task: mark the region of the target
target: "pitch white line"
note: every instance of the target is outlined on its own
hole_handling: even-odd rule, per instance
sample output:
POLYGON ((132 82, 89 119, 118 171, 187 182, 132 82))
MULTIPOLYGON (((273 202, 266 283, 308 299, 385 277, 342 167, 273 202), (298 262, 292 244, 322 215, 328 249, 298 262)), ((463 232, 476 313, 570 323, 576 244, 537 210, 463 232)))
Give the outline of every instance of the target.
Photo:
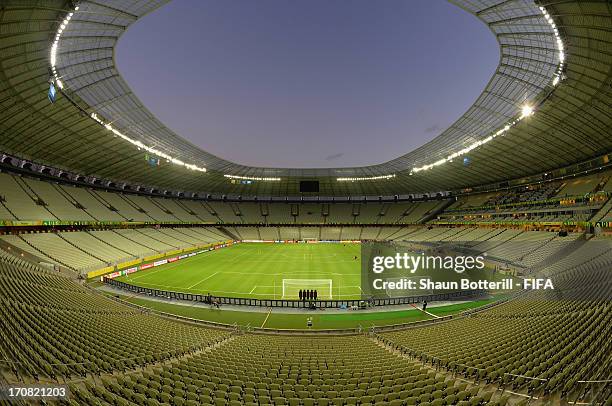
MULTIPOLYGON (((304 271, 297 270, 299 271, 292 272, 276 273, 272 274, 265 272, 250 272, 228 271, 221 271, 225 274, 251 275, 279 276, 282 275, 289 275, 289 276, 297 274, 301 275, 304 274, 304 271)), ((344 276, 350 277, 355 276, 360 276, 358 275, 353 275, 344 273, 322 272, 318 272, 308 271, 309 274, 329 275, 344 276)))
POLYGON ((168 263, 161 266, 157 269, 153 268, 148 270, 138 271, 134 277, 128 277, 128 280, 134 280, 163 271, 171 270, 180 266, 185 266, 189 262, 194 261, 198 256, 187 258, 182 261, 178 261, 173 263, 168 263))
POLYGON ((260 328, 263 328, 267 321, 272 311, 272 307, 270 307, 270 309, 260 328))
POLYGON ((230 262, 237 262, 236 259, 248 254, 251 254, 251 252, 247 251, 244 252, 233 256, 229 259, 225 261, 230 262))
POLYGON ((193 287, 198 285, 208 279, 214 276, 219 273, 219 272, 220 271, 216 272, 203 279, 196 283, 188 287, 187 289, 192 289, 193 287))
POLYGON ((411 306, 418 310, 419 310, 424 313, 437 319, 441 317, 427 311, 422 309, 422 308, 413 304, 411 304, 411 306))
POLYGON ((139 271, 138 273, 143 272, 142 274, 138 275, 138 274, 130 278, 128 276, 128 280, 132 281, 135 280, 139 279, 139 278, 151 275, 157 273, 161 271, 172 269, 173 268, 167 267, 168 268, 162 267, 160 269, 154 270, 147 272, 147 270, 143 271, 139 271))
MULTIPOLYGON (((251 294, 257 296, 263 296, 270 299, 271 293, 249 293, 245 292, 231 291, 214 290, 210 292, 216 295, 221 294, 242 295, 251 294)), ((137 286, 146 287, 154 287, 165 288, 165 290, 170 290, 175 289, 177 292, 192 293, 194 292, 184 292, 186 289, 183 287, 179 287, 167 285, 154 284, 148 283, 141 283, 137 286)), ((335 297, 354 297, 354 294, 340 294, 335 297)), ((257 284, 258 288, 267 287, 273 287, 273 285, 258 285, 257 284)), ((193 294, 204 294, 196 292, 193 294)))

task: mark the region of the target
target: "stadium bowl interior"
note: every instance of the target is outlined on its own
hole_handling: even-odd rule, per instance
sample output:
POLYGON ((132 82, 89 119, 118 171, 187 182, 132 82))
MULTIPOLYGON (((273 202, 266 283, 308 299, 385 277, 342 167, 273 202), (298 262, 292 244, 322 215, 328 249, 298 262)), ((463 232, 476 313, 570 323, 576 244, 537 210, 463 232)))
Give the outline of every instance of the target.
POLYGON ((136 98, 115 66, 114 47, 125 30, 167 1, 5 0, 0 7, 0 314, 0 398, 15 404, 43 403, 111 405, 531 405, 612 404, 612 165, 612 2, 591 0, 454 0, 454 4, 489 26, 500 47, 500 64, 478 100, 451 126, 428 143, 393 160, 368 167, 312 169, 250 167, 225 160, 194 146, 165 126, 136 98), (387 291, 381 296, 366 296, 361 261, 368 246, 398 252, 438 252, 486 256, 487 270, 500 280, 508 278, 520 288, 427 290, 405 296, 387 291), (65 396, 53 399, 13 390, 38 385, 69 388, 65 396), (536 280, 554 282, 554 289, 532 288, 536 280), (316 290, 318 297, 302 298, 305 291, 316 290), (141 165, 145 154, 153 165, 141 165))

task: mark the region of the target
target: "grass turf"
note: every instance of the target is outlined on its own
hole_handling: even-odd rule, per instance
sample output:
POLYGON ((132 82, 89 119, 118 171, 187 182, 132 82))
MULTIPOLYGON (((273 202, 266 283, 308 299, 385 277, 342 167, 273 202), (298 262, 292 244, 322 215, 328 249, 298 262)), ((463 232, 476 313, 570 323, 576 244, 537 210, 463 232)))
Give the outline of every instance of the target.
MULTIPOLYGON (((337 299, 359 299, 361 294, 360 255, 360 244, 321 243, 317 244, 292 244, 242 243, 226 248, 202 254, 169 264, 121 277, 117 280, 144 287, 198 294, 211 294, 215 296, 276 299, 283 298, 282 287, 284 279, 332 279, 332 298, 337 299)), ((322 284, 315 286, 303 286, 310 289, 317 289, 320 299, 328 299, 329 289, 327 285, 322 284)), ((285 299, 298 299, 299 284, 285 294, 285 299)))
POLYGON ((437 316, 442 317, 449 315, 454 314, 477 307, 484 306, 497 300, 494 298, 475 301, 467 302, 444 306, 436 307, 428 307, 427 311, 437 316))
MULTIPOLYGON (((236 324, 243 326, 263 327, 277 329, 306 329, 306 317, 313 317, 313 329, 347 329, 356 328, 360 326, 364 328, 414 322, 429 319, 429 316, 417 309, 373 312, 347 311, 343 313, 308 312, 304 313, 276 313, 272 311, 269 316, 267 312, 254 312, 219 309, 197 306, 187 306, 151 300, 135 296, 131 297, 119 295, 122 299, 141 306, 164 312, 201 320, 209 321, 231 325, 236 324)), ((438 316, 443 316, 460 313, 462 311, 482 306, 496 300, 489 299, 431 308, 427 310, 438 316)))

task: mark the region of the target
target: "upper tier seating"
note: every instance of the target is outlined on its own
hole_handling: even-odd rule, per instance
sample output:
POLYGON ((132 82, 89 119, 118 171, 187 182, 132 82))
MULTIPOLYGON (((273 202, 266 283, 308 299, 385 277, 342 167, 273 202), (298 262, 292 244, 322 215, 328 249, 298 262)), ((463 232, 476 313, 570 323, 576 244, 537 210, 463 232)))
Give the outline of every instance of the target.
MULTIPOLYGON (((445 210, 440 210, 448 204, 448 200, 420 201, 413 202, 405 201, 392 202, 376 201, 343 203, 307 201, 296 203, 280 201, 253 202, 239 201, 209 201, 147 196, 130 193, 122 193, 57 184, 4 173, 0 173, 0 183, 3 187, 0 193, 0 220, 47 220, 78 221, 127 221, 157 223, 266 224, 415 224, 422 223, 431 218, 438 218, 441 223, 467 223, 489 222, 506 223, 519 221, 556 223, 589 221, 606 202, 606 194, 586 200, 578 199, 575 203, 558 201, 565 196, 582 196, 586 193, 600 191, 612 192, 612 170, 587 176, 537 184, 504 191, 461 196, 445 210)), ((597 217, 597 221, 608 218, 609 209, 604 215, 597 217)))
POLYGON ((262 214, 262 208, 260 204, 256 203, 243 202, 241 203, 237 203, 237 207, 241 216, 243 223, 250 224, 265 224, 265 218, 262 214))
POLYGON ((466 195, 459 197, 457 201, 450 206, 449 205, 449 209, 466 209, 484 206, 486 205, 486 203, 491 200, 496 193, 478 193, 480 194, 466 195))
POLYGON ((292 215, 292 208, 293 204, 285 203, 267 203, 266 206, 268 214, 267 219, 267 224, 294 224, 295 219, 292 215))
POLYGON ((32 220, 57 220, 42 204, 42 202, 38 201, 35 195, 26 192, 24 188, 23 179, 6 174, 0 172, 0 196, 2 196, 1 206, 5 208, 0 214, 7 216, 5 219, 32 220))
POLYGON ((359 216, 355 219, 355 223, 362 224, 379 224, 379 219, 382 213, 383 208, 382 204, 376 203, 370 203, 366 204, 359 204, 359 216))
POLYGON ((442 213, 437 214, 440 223, 474 224, 483 222, 500 224, 520 222, 539 223, 557 223, 570 222, 577 223, 590 221, 595 222, 600 219, 595 215, 607 201, 609 195, 600 192, 612 192, 612 171, 609 170, 587 176, 536 184, 493 193, 459 196, 458 200, 442 213))
POLYGON ((57 219, 68 219, 76 221, 91 221, 96 220, 81 208, 77 207, 77 202, 61 188, 56 184, 35 180, 27 178, 23 178, 24 188, 29 188, 29 191, 45 202, 47 208, 57 219))
POLYGON ((221 202, 207 202, 203 205, 211 208, 211 212, 215 213, 220 220, 225 223, 242 223, 242 218, 236 214, 240 212, 236 207, 236 203, 228 202, 223 203, 221 202))
POLYGON ((578 177, 567 180, 562 188, 557 195, 558 197, 571 196, 579 196, 599 190, 605 190, 606 185, 612 175, 612 171, 607 171, 605 172, 599 173, 583 177, 578 177))
POLYGON ((295 219, 296 224, 319 224, 323 223, 324 219, 323 214, 323 209, 324 205, 319 204, 315 203, 305 203, 297 205, 297 210, 298 214, 295 219))
POLYGON ((390 224, 397 223, 410 224, 418 222, 427 214, 441 204, 440 202, 358 203, 351 204, 337 203, 269 203, 200 201, 142 196, 52 184, 30 179, 22 180, 9 175, 0 174, 5 177, 7 186, 13 185, 3 197, 0 207, 0 217, 6 219, 49 220, 102 221, 170 222, 252 224, 336 224, 340 223, 381 224, 390 224))
POLYGON ((359 204, 347 203, 334 203, 329 205, 329 215, 326 222, 328 224, 353 224, 355 220, 356 213, 356 208, 359 204))
POLYGON ((582 237, 580 233, 570 233, 564 237, 559 236, 557 232, 535 231, 525 231, 514 229, 470 227, 435 227, 430 229, 426 228, 418 228, 410 230, 400 230, 405 235, 395 234, 390 235, 385 239, 390 239, 414 243, 425 243, 429 244, 442 242, 461 247, 469 248, 477 252, 484 253, 494 259, 516 264, 526 268, 530 268, 542 264, 548 259, 553 259, 556 255, 564 253, 566 249, 582 237))
POLYGON ((159 206, 162 210, 170 212, 177 219, 182 222, 197 223, 202 222, 193 211, 182 204, 182 201, 169 198, 162 199, 158 198, 150 198, 151 202, 159 206))
POLYGON ((492 194, 482 206, 493 206, 517 203, 546 200, 553 196, 558 189, 562 186, 562 183, 558 181, 554 181, 554 182, 532 185, 500 192, 492 194))
POLYGON ((149 217, 156 221, 163 222, 176 222, 181 220, 167 209, 160 207, 160 203, 157 203, 150 198, 145 196, 133 195, 129 195, 127 194, 123 196, 128 202, 139 210, 143 210, 149 217))
POLYGON ((62 190, 67 194, 75 201, 79 203, 90 216, 99 221, 123 221, 126 219, 117 212, 110 210, 109 206, 105 203, 91 191, 85 188, 71 186, 61 185, 62 190))
POLYGON ((155 219, 142 210, 144 209, 137 207, 131 200, 127 200, 125 196, 121 194, 102 191, 99 190, 95 190, 91 192, 97 198, 104 202, 104 203, 118 212, 125 220, 132 221, 153 222, 155 219))
POLYGON ((205 206, 203 202, 199 201, 187 200, 181 200, 180 204, 185 207, 192 213, 201 221, 207 223, 216 223, 220 220, 210 212, 210 209, 205 206))

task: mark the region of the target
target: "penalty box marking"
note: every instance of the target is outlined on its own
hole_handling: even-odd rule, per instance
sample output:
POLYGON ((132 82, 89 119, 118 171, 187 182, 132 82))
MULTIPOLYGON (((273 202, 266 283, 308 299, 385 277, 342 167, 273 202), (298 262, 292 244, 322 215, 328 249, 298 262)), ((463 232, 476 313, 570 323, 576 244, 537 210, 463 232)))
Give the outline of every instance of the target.
MULTIPOLYGON (((210 290, 216 294, 221 293, 240 295, 246 295, 265 296, 269 297, 274 292, 258 293, 253 292, 255 289, 264 288, 274 288, 274 285, 255 285, 253 289, 250 292, 236 291, 210 290)), ((146 287, 150 286, 168 289, 175 289, 179 292, 185 287, 178 287, 169 285, 165 285, 146 283, 141 283, 141 285, 149 285, 141 287, 146 287)), ((339 294, 334 297, 350 297, 354 296, 354 294, 339 294)), ((361 291, 361 287, 357 286, 347 286, 342 289, 349 288, 359 288, 361 291)), ((204 294, 202 291, 198 293, 188 292, 183 293, 204 294)))
POLYGON ((216 272, 203 279, 196 283, 188 287, 187 289, 190 289, 211 278, 218 274, 219 272, 220 271, 216 272))
MULTIPOLYGON (((239 295, 245 295, 250 294, 260 296, 269 296, 271 293, 253 293, 240 291, 232 291, 214 290, 210 291, 216 293, 223 293, 239 295)), ((181 289, 187 289, 184 287, 179 287, 167 285, 154 284, 148 283, 143 283, 140 285, 145 285, 157 287, 169 289, 177 289, 178 292, 181 292, 181 289)), ((205 294, 201 293, 183 292, 185 293, 200 294, 205 294)), ((264 285, 255 285, 258 287, 264 287, 264 285)), ((146 287, 148 286, 141 286, 146 287)))
MULTIPOLYGON (((253 275, 276 276, 281 276, 285 275, 290 276, 294 276, 297 274, 302 274, 302 272, 290 273, 277 273, 273 274, 265 273, 236 272, 232 271, 218 271, 210 275, 187 287, 181 286, 164 285, 146 282, 140 282, 141 285, 147 285, 167 288, 180 289, 191 289, 205 281, 218 275, 223 277, 223 274, 233 274, 249 276, 253 275)), ((310 272, 310 274, 330 275, 339 276, 356 276, 339 273, 315 272, 310 272)), ((361 287, 356 285, 350 285, 342 286, 341 284, 341 288, 359 288, 361 291, 361 287)), ((254 285, 257 287, 274 287, 274 285, 254 285)), ((237 293, 247 293, 245 292, 234 292, 237 293)))

